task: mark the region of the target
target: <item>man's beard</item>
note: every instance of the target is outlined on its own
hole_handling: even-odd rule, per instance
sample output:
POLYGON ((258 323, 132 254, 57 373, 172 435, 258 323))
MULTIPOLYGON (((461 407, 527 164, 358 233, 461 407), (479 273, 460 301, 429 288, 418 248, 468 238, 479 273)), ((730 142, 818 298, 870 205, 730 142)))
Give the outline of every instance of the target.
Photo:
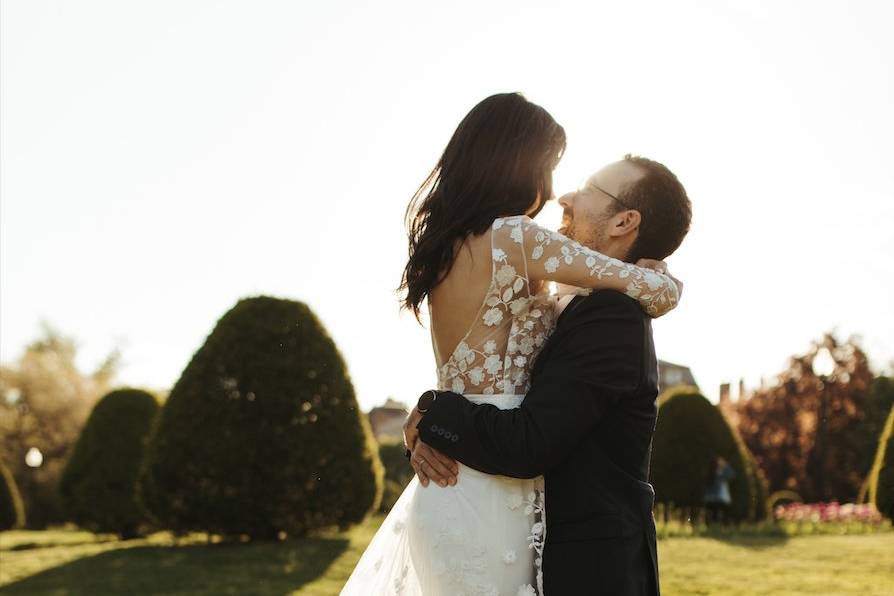
POLYGON ((600 216, 592 216, 579 219, 571 219, 564 232, 567 237, 593 250, 601 251, 608 241, 608 234, 605 232, 610 216, 598 215, 600 216))

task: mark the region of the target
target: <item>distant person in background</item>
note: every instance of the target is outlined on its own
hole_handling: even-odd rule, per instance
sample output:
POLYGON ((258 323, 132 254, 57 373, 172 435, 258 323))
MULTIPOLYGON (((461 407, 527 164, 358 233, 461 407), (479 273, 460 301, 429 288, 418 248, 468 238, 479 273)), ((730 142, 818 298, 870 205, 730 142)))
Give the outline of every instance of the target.
POLYGON ((736 477, 736 473, 732 466, 721 456, 716 456, 710 461, 708 470, 706 488, 703 499, 706 511, 706 522, 709 524, 725 522, 728 516, 728 512, 731 501, 731 496, 729 486, 729 481, 736 477))

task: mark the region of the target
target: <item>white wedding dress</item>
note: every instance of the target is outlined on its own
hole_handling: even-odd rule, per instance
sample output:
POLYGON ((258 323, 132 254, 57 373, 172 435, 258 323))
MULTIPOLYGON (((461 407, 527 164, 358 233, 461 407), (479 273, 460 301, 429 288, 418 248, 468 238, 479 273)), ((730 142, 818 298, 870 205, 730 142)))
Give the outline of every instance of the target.
MULTIPOLYGON (((415 476, 384 520, 342 590, 342 596, 400 595, 405 596, 542 596, 541 558, 545 533, 545 499, 542 478, 520 479, 484 474, 460 463, 457 484, 443 488, 433 483, 424 488, 415 476)), ((494 271, 476 320, 446 361, 441 358, 433 338, 438 369, 438 389, 458 392, 474 403, 490 403, 501 409, 518 407, 528 389, 531 365, 553 328, 556 317, 556 299, 543 288, 534 287, 531 277, 584 288, 612 275, 625 280, 625 293, 639 300, 648 313, 658 316, 673 308, 678 300, 677 288, 669 277, 604 256, 539 225, 524 216, 496 219, 490 229, 494 271)))

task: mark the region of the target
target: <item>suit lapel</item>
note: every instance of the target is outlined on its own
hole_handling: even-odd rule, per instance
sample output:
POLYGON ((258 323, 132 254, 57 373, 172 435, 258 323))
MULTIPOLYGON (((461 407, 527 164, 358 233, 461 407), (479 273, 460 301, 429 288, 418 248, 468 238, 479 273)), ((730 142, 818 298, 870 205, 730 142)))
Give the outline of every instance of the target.
POLYGON ((562 322, 565 315, 578 306, 587 295, 578 295, 572 299, 559 316, 552 334, 547 339, 546 344, 540 354, 535 360, 531 373, 532 378, 535 377, 546 360, 550 358, 552 354, 551 343, 553 342, 553 338, 562 332, 561 327, 562 322))
POLYGON ((582 295, 578 295, 573 298, 562 312, 558 318, 556 323, 556 327, 558 328, 566 314, 576 307, 586 296, 582 295))

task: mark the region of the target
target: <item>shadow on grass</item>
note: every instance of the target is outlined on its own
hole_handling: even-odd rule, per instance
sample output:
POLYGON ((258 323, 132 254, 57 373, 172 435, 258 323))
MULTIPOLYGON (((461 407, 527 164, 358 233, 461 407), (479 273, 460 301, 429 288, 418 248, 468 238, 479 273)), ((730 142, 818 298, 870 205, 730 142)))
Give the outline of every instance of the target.
POLYGON ((280 595, 288 594, 320 576, 348 548, 349 540, 340 538, 309 538, 295 541, 175 546, 138 546, 113 550, 82 558, 36 574, 0 588, 0 594, 104 595, 180 594, 185 595, 237 594, 280 595))
POLYGON ((782 547, 788 543, 790 537, 784 533, 772 534, 757 534, 751 535, 739 533, 720 532, 707 531, 699 537, 722 542, 731 546, 735 546, 747 548, 755 550, 763 550, 782 547))
POLYGON ((790 539, 790 534, 783 529, 777 526, 766 524, 752 525, 744 524, 739 526, 731 525, 721 526, 717 525, 707 526, 703 525, 695 526, 666 528, 659 527, 657 533, 659 540, 707 539, 725 543, 729 545, 758 550, 781 547, 786 545, 790 539))
POLYGON ((13 551, 21 551, 39 549, 57 546, 63 546, 67 547, 91 544, 100 544, 110 542, 120 542, 119 539, 113 537, 104 539, 89 539, 66 541, 58 544, 51 542, 21 542, 11 546, 5 550, 13 551))

